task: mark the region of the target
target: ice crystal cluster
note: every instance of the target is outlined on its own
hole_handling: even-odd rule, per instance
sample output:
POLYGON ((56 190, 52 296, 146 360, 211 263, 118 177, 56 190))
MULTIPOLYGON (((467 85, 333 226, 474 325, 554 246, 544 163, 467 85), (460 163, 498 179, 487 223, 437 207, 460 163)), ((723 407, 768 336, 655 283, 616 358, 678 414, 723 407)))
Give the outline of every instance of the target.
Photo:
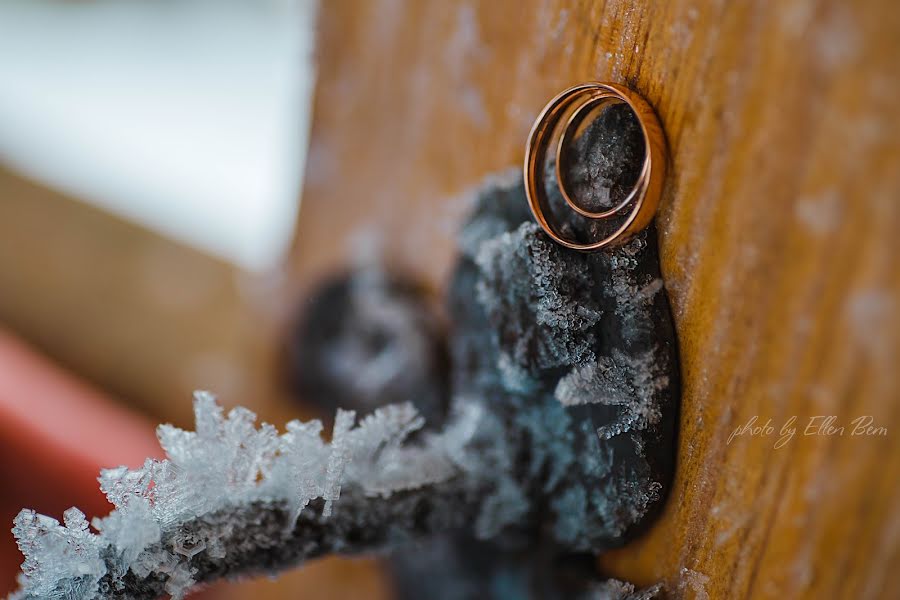
POLYGON ((404 446, 404 441, 424 423, 410 403, 381 407, 358 422, 353 411, 338 411, 330 444, 322 440, 322 423, 291 421, 281 435, 271 424, 256 425, 256 414, 239 406, 226 415, 210 393, 198 392, 195 396, 196 431, 190 432, 163 424, 157 434, 168 458, 160 461, 148 459, 141 469, 114 468, 102 471, 99 485, 115 508, 109 516, 92 521, 97 533, 91 533, 84 515, 74 507, 65 512, 64 524, 26 509, 17 516, 13 531, 26 558, 21 579, 22 591, 13 598, 59 598, 132 597, 126 578, 164 580, 164 591, 178 599, 193 585, 195 572, 190 560, 201 553, 211 559, 225 559, 229 552, 228 533, 222 527, 190 528, 184 524, 237 507, 251 506, 255 502, 278 502, 285 517, 280 525, 287 540, 303 510, 315 499, 322 501, 321 518, 328 519, 345 483, 358 487, 365 496, 385 495, 449 479, 456 471, 456 460, 465 444, 473 415, 462 417, 442 434, 425 434, 418 443, 404 446))
POLYGON ((521 184, 482 190, 476 210, 460 236, 463 253, 451 290, 451 315, 456 326, 451 344, 457 381, 455 390, 478 394, 497 417, 503 417, 503 440, 525 440, 526 448, 507 448, 511 456, 522 450, 528 453, 528 463, 497 470, 495 500, 503 506, 490 520, 495 526, 511 521, 518 508, 550 530, 552 542, 577 551, 595 550, 620 543, 630 528, 648 514, 663 494, 671 468, 675 412, 677 408, 677 370, 673 331, 659 278, 657 260, 647 232, 611 253, 584 254, 568 251, 551 242, 530 218, 521 184), (547 498, 538 517, 534 515, 536 497, 547 498))
POLYGON ((613 579, 611 579, 594 586, 586 596, 584 600, 650 600, 660 597, 663 591, 663 587, 660 583, 638 591, 633 584, 613 579))
POLYGON ((630 109, 624 102, 603 108, 597 117, 573 143, 573 147, 568 152, 580 159, 568 165, 567 182, 571 189, 573 198, 587 210, 596 211, 607 209, 623 199, 636 181, 645 152, 643 134, 630 109))

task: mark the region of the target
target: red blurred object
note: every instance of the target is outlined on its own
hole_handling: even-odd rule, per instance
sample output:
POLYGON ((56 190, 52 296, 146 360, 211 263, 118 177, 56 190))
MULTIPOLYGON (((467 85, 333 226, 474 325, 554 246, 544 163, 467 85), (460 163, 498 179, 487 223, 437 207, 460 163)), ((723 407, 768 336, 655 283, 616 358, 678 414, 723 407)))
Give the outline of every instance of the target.
POLYGON ((141 465, 147 457, 160 457, 162 453, 155 436, 153 424, 57 366, 14 337, 0 330, 0 528, 0 596, 15 588, 15 577, 22 559, 10 531, 14 517, 23 506, 60 519, 64 509, 77 505, 89 518, 107 514, 111 507, 99 490, 97 476, 101 468, 122 465, 133 467, 141 465))

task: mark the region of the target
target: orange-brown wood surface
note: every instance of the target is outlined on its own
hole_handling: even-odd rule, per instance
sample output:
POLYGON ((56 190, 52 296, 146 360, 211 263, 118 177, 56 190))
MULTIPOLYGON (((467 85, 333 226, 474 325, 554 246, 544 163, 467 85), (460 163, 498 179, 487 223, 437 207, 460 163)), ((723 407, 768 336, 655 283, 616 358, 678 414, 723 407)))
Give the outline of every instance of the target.
POLYGON ((489 174, 520 166, 529 125, 544 103, 563 87, 586 80, 620 81, 641 92, 656 107, 668 136, 672 157, 658 221, 663 271, 679 334, 684 385, 676 480, 664 514, 643 538, 600 559, 599 567, 608 574, 645 584, 664 579, 677 598, 890 598, 900 589, 900 476, 898 389, 898 232, 900 228, 900 118, 897 61, 900 56, 900 9, 887 1, 672 2, 547 0, 331 0, 321 4, 318 85, 306 183, 292 265, 292 281, 301 292, 329 270, 374 256, 413 273, 440 291, 454 257, 453 233, 467 207, 466 192, 489 174), (834 415, 844 435, 805 430, 811 416, 834 415), (773 434, 729 436, 754 416, 774 426, 773 434), (852 419, 867 415, 888 435, 853 435, 852 419), (776 450, 780 429, 794 415, 798 434, 776 450))

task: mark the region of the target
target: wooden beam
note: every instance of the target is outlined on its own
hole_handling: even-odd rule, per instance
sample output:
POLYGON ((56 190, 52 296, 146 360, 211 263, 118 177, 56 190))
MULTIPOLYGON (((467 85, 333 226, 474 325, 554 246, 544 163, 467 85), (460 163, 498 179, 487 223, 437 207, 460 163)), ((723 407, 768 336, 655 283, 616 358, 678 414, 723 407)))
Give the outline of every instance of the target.
POLYGON ((656 107, 669 138, 673 158, 658 220, 663 272, 676 317, 683 363, 684 391, 677 478, 665 514, 641 540, 600 560, 607 573, 641 583, 668 580, 679 596, 724 598, 759 597, 889 597, 899 587, 900 475, 898 387, 898 232, 900 228, 900 108, 896 60, 900 53, 900 12, 888 1, 697 2, 693 1, 464 0, 334 0, 322 3, 318 48, 319 73, 309 162, 292 267, 293 281, 301 290, 328 271, 374 253, 441 289, 454 259, 454 231, 467 206, 464 193, 488 174, 520 166, 527 130, 543 104, 563 87, 586 80, 615 80, 638 90, 656 107), (779 450, 773 436, 728 436, 754 416, 778 429, 794 415, 800 432, 779 450), (846 429, 843 436, 801 435, 811 416, 833 414, 846 429), (866 414, 888 430, 888 436, 850 436, 850 421, 866 414))

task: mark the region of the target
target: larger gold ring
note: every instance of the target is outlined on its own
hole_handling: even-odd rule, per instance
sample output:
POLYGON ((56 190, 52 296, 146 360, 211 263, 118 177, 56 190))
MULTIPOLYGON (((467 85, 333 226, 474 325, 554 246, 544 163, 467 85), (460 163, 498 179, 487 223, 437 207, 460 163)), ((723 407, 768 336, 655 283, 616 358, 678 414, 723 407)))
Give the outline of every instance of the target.
POLYGON ((525 189, 531 211, 542 229, 556 242, 568 248, 586 252, 625 242, 648 225, 654 216, 659 202, 667 161, 665 137, 659 122, 652 108, 640 95, 620 85, 610 83, 588 82, 569 88, 552 99, 543 109, 534 123, 527 142, 524 169, 525 189), (610 209, 599 211, 590 211, 577 204, 568 191, 561 163, 566 144, 574 134, 583 116, 593 108, 605 102, 625 102, 636 116, 644 139, 645 158, 640 173, 631 191, 610 209), (585 243, 563 237, 556 228, 546 217, 547 198, 542 173, 546 158, 546 153, 564 115, 569 115, 556 144, 556 171, 557 185, 566 204, 584 218, 597 221, 619 217, 622 221, 613 231, 601 239, 585 243))

